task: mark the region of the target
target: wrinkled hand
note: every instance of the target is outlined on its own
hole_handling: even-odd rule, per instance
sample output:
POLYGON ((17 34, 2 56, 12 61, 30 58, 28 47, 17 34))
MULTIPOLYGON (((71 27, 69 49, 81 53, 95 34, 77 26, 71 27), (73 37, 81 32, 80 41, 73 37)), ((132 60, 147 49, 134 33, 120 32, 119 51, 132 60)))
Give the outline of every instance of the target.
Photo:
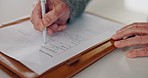
MULTIPOLYGON (((119 48, 130 46, 137 45, 148 45, 148 23, 133 23, 133 24, 126 26, 118 31, 117 32, 112 38, 115 40, 119 40, 117 41, 116 41, 114 45, 119 48), (129 37, 131 38, 128 38, 129 37)), ((148 46, 146 46, 144 47, 139 49, 135 49, 130 51, 127 53, 127 57, 131 58, 143 56, 148 56, 148 46)))
POLYGON ((55 32, 61 31, 65 29, 66 28, 66 24, 68 19, 70 15, 70 11, 68 6, 61 0, 47 0, 46 3, 46 14, 42 17, 40 0, 37 0, 34 5, 34 7, 32 11, 31 17, 30 19, 33 24, 35 29, 42 32, 44 30, 44 26, 48 27, 47 28, 47 31, 49 35, 51 35, 55 32))

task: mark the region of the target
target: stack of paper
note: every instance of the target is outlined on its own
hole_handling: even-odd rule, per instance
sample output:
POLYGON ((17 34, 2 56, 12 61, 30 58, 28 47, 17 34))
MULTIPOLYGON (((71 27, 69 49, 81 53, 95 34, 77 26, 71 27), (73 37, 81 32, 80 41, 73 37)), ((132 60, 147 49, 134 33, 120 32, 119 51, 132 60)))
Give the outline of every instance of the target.
POLYGON ((64 31, 56 33, 52 36, 48 36, 48 39, 46 44, 43 44, 43 40, 42 33, 35 30, 34 29, 32 24, 28 21, 15 25, 9 27, 1 28, 0 31, 0 51, 9 56, 19 61, 35 72, 40 75, 48 70, 53 67, 70 58, 78 54, 94 45, 99 43, 111 37, 115 32, 117 30, 122 27, 121 26, 121 25, 93 15, 85 13, 72 24, 68 26, 68 28, 64 31))

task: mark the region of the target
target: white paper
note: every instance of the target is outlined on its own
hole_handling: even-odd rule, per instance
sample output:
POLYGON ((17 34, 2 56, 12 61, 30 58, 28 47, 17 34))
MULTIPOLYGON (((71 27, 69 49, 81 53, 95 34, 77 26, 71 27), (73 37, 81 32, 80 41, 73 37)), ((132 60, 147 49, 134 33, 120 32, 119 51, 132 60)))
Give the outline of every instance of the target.
POLYGON ((115 33, 115 31, 122 27, 121 26, 121 25, 92 15, 88 14, 85 13, 72 24, 68 26, 68 28, 64 31, 57 33, 55 33, 52 37, 48 36, 47 43, 45 44, 43 44, 43 38, 42 33, 35 30, 34 29, 32 24, 28 21, 23 23, 8 27, 0 29, 0 51, 9 56, 19 61, 35 72, 40 75, 48 70, 53 67, 68 59, 69 58, 74 56, 87 49, 92 46, 109 38, 115 33))

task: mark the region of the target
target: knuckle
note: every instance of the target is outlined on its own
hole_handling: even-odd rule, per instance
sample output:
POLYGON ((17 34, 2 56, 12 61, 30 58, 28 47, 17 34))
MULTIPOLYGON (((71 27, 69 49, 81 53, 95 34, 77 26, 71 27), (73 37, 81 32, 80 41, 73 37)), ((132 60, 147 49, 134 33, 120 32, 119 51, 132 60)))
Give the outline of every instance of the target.
POLYGON ((148 53, 148 47, 146 47, 142 50, 147 53, 148 53))
POLYGON ((140 42, 143 41, 143 37, 140 36, 138 37, 140 42))
POLYGON ((136 40, 140 45, 142 43, 143 39, 143 37, 139 36, 138 37, 137 35, 136 40))
POLYGON ((68 9, 67 8, 66 4, 63 3, 59 6, 64 10, 68 9))
POLYGON ((138 24, 135 25, 131 28, 135 29, 139 29, 140 28, 138 24))
POLYGON ((44 21, 43 21, 45 25, 48 25, 51 21, 52 23, 52 20, 49 15, 45 14, 44 21))
POLYGON ((45 14, 45 20, 50 21, 51 20, 49 15, 45 14))
POLYGON ((124 44, 126 46, 131 46, 132 45, 130 41, 129 40, 125 40, 121 42, 123 43, 121 44, 124 44))
POLYGON ((146 29, 147 31, 148 27, 148 26, 143 26, 142 25, 141 30, 145 30, 146 29))
POLYGON ((136 22, 134 23, 132 24, 134 25, 138 25, 140 23, 136 22))
POLYGON ((54 12, 54 17, 58 17, 60 15, 60 11, 57 9, 55 9, 54 12))
POLYGON ((134 23, 130 25, 129 25, 128 29, 133 30, 137 30, 139 27, 138 23, 134 23))
POLYGON ((68 7, 65 3, 61 3, 56 7, 55 11, 55 15, 58 16, 66 13, 68 9, 68 7))
POLYGON ((141 27, 144 29, 148 29, 148 24, 145 25, 141 27))
POLYGON ((133 26, 137 25, 137 23, 135 22, 130 25, 133 26))
POLYGON ((147 28, 148 27, 148 23, 146 23, 147 28))
POLYGON ((136 22, 132 24, 132 27, 138 26, 139 24, 140 23, 136 22))

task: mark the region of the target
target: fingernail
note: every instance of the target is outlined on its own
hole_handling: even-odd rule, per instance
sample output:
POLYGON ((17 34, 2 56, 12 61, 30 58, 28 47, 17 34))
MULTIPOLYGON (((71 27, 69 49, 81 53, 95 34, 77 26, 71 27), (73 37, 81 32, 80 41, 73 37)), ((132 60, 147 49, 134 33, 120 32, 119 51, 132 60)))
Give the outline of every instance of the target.
POLYGON ((126 56, 130 58, 131 58, 132 54, 131 53, 127 53, 126 56))
POLYGON ((43 26, 42 25, 38 25, 39 32, 40 30, 42 33, 43 30, 43 26))
POLYGON ((113 44, 117 47, 119 47, 121 43, 120 41, 117 41, 113 44))
POLYGON ((46 26, 41 22, 40 21, 39 27, 42 32, 46 26))
POLYGON ((40 30, 43 31, 45 27, 43 25, 42 27, 41 25, 40 30))
POLYGON ((116 39, 116 34, 115 34, 111 37, 114 39, 116 39))

